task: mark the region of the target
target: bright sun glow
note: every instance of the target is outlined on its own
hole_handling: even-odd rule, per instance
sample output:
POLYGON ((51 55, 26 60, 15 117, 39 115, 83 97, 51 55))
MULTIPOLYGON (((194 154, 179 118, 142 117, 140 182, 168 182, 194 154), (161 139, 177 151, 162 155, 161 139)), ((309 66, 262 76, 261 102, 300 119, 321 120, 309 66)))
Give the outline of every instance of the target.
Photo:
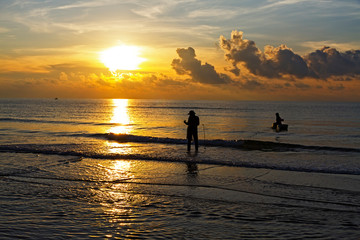
POLYGON ((139 69, 139 65, 146 59, 140 57, 140 48, 135 46, 129 46, 121 45, 123 46, 118 46, 112 47, 101 52, 100 55, 100 59, 103 64, 111 71, 114 72, 118 70, 135 70, 139 69))

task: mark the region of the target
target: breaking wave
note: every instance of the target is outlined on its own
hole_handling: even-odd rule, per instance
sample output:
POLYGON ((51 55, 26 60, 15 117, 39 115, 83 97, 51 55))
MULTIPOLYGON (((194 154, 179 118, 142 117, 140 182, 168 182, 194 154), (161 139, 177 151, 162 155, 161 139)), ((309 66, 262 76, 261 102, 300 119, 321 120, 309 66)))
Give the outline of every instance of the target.
POLYGON ((309 163, 304 161, 290 163, 286 160, 282 161, 271 161, 249 158, 242 158, 242 154, 248 154, 252 155, 251 150, 256 154, 259 152, 287 152, 291 151, 296 152, 309 152, 317 154, 324 157, 336 154, 341 155, 346 152, 358 156, 360 149, 352 148, 343 148, 323 146, 307 146, 303 145, 251 140, 211 140, 199 141, 202 145, 209 149, 208 151, 197 155, 190 154, 185 154, 184 148, 177 146, 186 144, 186 140, 173 138, 164 138, 110 133, 108 134, 83 134, 78 136, 85 137, 89 137, 107 141, 113 141, 121 143, 138 143, 143 147, 129 145, 129 149, 138 148, 138 151, 126 151, 112 152, 101 144, 42 144, 8 144, 0 145, 0 152, 26 153, 65 156, 73 156, 79 158, 108 159, 121 160, 119 159, 176 162, 189 162, 203 164, 211 164, 225 166, 232 166, 252 168, 262 168, 276 170, 280 170, 323 173, 360 175, 360 169, 344 162, 340 165, 324 164, 316 161, 309 163), (236 155, 222 156, 230 152, 236 155), (225 150, 232 148, 235 152, 225 150))
MULTIPOLYGON (((253 140, 228 140, 216 139, 214 140, 199 140, 199 143, 204 146, 215 147, 221 147, 236 148, 246 150, 278 151, 299 151, 303 150, 324 151, 352 152, 360 153, 360 149, 354 148, 333 147, 325 146, 311 146, 296 144, 285 143, 265 141, 253 140)), ((96 134, 92 136, 99 137, 103 137, 109 140, 112 140, 120 142, 128 142, 151 143, 174 144, 186 144, 186 140, 182 139, 170 138, 165 138, 146 136, 142 136, 127 134, 118 134, 111 133, 107 134, 96 134)))

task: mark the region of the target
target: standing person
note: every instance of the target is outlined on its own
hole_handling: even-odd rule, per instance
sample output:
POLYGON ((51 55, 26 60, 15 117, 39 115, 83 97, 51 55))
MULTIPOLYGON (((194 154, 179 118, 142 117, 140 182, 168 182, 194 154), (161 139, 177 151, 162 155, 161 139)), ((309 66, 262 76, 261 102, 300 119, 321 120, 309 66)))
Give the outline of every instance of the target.
POLYGON ((189 116, 188 121, 184 120, 184 122, 187 126, 188 124, 187 131, 187 141, 188 139, 187 146, 187 151, 189 152, 191 148, 191 142, 193 137, 195 144, 195 150, 198 151, 198 132, 197 128, 200 122, 199 117, 195 115, 195 113, 192 109, 188 114, 189 116))

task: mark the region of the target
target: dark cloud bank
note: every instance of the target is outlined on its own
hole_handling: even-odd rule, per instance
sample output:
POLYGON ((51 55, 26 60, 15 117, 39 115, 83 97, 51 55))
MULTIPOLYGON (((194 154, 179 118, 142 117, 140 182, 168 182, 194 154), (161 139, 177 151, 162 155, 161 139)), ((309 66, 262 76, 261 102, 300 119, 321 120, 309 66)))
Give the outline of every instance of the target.
MULTIPOLYGON (((229 40, 222 36, 220 38, 220 47, 225 53, 225 59, 232 64, 232 68, 227 70, 238 76, 245 69, 253 75, 265 77, 270 79, 275 78, 290 77, 299 79, 306 78, 310 78, 326 80, 329 78, 339 81, 351 80, 351 78, 360 74, 360 50, 352 50, 344 52, 340 52, 334 48, 324 47, 305 56, 301 56, 295 53, 291 49, 284 45, 278 47, 266 46, 262 52, 256 45, 254 41, 243 39, 243 32, 233 31, 229 40)), ((180 59, 173 59, 172 66, 179 75, 190 75, 194 80, 201 83, 216 84, 233 82, 228 75, 217 73, 214 67, 208 63, 202 64, 200 60, 196 59, 195 50, 190 47, 187 49, 176 49, 180 59)))
POLYGON ((193 80, 201 83, 214 84, 219 84, 226 83, 230 82, 230 78, 227 75, 216 72, 214 66, 207 63, 203 64, 200 60, 196 59, 195 50, 190 47, 186 49, 177 49, 178 56, 182 59, 173 59, 172 66, 175 70, 177 74, 182 75, 190 75, 193 80))

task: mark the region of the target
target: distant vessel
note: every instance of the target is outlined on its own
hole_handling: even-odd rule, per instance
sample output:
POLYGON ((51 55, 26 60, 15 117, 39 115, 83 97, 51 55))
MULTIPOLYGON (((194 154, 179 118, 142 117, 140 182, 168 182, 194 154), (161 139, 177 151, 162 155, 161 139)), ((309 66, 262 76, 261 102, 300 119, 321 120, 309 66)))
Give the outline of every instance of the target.
POLYGON ((55 99, 56 100, 58 100, 57 96, 55 99))

